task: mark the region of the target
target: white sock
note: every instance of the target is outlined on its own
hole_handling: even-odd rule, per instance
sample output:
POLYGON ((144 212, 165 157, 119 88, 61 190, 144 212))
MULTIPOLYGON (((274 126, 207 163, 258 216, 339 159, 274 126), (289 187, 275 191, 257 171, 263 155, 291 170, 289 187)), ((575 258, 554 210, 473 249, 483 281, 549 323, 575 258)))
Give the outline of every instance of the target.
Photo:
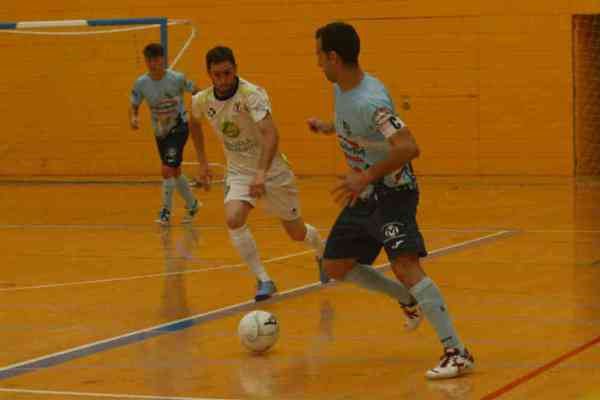
POLYGON ((307 245, 314 249, 317 256, 320 257, 322 256, 324 249, 323 243, 317 229, 313 226, 309 224, 305 224, 307 232, 304 241, 307 245))
POLYGON ((173 190, 176 184, 174 178, 169 178, 167 179, 163 179, 162 190, 163 208, 165 208, 170 211, 172 208, 172 198, 173 190))
POLYGON ((193 206, 196 200, 190 188, 189 182, 185 175, 182 174, 175 178, 176 188, 178 192, 185 201, 187 209, 191 209, 193 206))
POLYGON ((246 224, 243 227, 229 231, 232 244, 237 250, 242 259, 246 262, 250 269, 260 281, 267 281, 271 280, 260 260, 256 244, 252 234, 246 224))

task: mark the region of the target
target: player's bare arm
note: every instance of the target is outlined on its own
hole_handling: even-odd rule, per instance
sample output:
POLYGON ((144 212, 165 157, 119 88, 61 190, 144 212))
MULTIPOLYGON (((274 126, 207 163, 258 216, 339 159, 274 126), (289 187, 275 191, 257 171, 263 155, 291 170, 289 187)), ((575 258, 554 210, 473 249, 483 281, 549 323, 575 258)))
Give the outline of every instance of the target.
POLYGON ((210 169, 206 155, 205 148, 204 135, 201 123, 191 114, 189 123, 190 133, 196 152, 196 156, 198 163, 198 181, 206 191, 210 190, 210 187, 212 179, 212 172, 210 169))
POLYGON ((313 132, 322 134, 326 135, 330 135, 335 133, 335 126, 332 122, 328 122, 312 117, 306 120, 309 129, 313 132))
POLYGON ((139 128, 139 107, 140 106, 131 104, 129 108, 129 121, 131 129, 136 130, 140 129, 139 128))
POLYGON ((407 127, 403 127, 391 136, 386 139, 390 145, 390 152, 388 158, 374 165, 364 172, 369 183, 373 182, 394 171, 401 168, 407 163, 420 156, 420 150, 413 135, 407 127))
POLYGON ((356 201, 357 197, 367 185, 398 169, 402 168, 405 164, 416 158, 420 155, 420 151, 415 139, 407 127, 402 127, 386 139, 390 146, 389 155, 387 158, 369 168, 365 171, 350 171, 332 191, 334 199, 337 203, 353 205, 356 201))
POLYGON ((265 177, 278 150, 278 145, 279 137, 277 129, 270 114, 267 114, 262 120, 257 123, 258 128, 262 135, 263 144, 262 151, 259 161, 256 175, 253 182, 250 187, 250 195, 253 197, 261 197, 265 192, 265 177))

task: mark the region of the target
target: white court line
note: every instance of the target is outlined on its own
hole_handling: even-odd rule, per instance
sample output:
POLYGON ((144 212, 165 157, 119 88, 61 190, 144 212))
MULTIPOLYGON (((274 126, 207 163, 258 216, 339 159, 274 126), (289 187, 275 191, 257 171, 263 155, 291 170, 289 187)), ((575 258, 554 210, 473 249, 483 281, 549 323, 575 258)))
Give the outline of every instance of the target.
MULTIPOLYGON (((0 229, 69 229, 73 230, 78 229, 104 229, 155 230, 160 227, 155 224, 0 224, 0 229)), ((495 232, 506 227, 487 227, 465 228, 453 228, 449 227, 429 228, 420 226, 420 231, 435 232, 469 232, 476 233, 495 232)), ((223 230, 224 228, 222 224, 214 225, 205 225, 200 224, 192 226, 194 229, 205 230, 223 230)), ((281 225, 275 224, 267 225, 253 225, 253 229, 260 230, 281 230, 281 225)), ((331 228, 321 227, 314 227, 319 231, 327 231, 331 228)), ((169 227, 175 229, 179 227, 178 225, 173 225, 169 227)), ((599 230, 590 232, 600 232, 599 230)))
MULTIPOLYGON (((45 368, 98 352, 138 342, 157 335, 183 329, 199 323, 246 310, 256 306, 254 299, 244 302, 226 306, 221 308, 173 321, 135 331, 118 336, 90 343, 58 352, 13 364, 0 368, 0 379, 4 379, 41 368, 45 368)), ((457 250, 484 242, 498 239, 504 236, 512 235, 516 231, 500 231, 493 234, 461 242, 435 250, 429 253, 430 257, 442 256, 457 250)), ((318 282, 308 284, 285 291, 262 303, 277 302, 292 297, 301 295, 320 288, 337 284, 337 282, 333 281, 325 285, 318 282)), ((386 263, 376 266, 379 271, 387 269, 390 264, 386 263)))
MULTIPOLYGON (((10 292, 28 290, 52 288, 106 283, 128 281, 142 279, 180 275, 230 269, 240 268, 246 266, 245 262, 236 264, 222 265, 221 266, 199 269, 192 269, 184 271, 180 271, 133 276, 117 278, 110 278, 94 280, 69 282, 27 286, 20 286, 8 288, 0 288, 0 292, 10 292)), ((314 252, 314 250, 306 250, 301 252, 293 253, 286 255, 263 260, 263 263, 270 263, 287 259, 307 254, 314 252)))
MULTIPOLYGON (((245 266, 245 263, 240 263, 236 264, 226 264, 221 266, 198 269, 192 269, 183 271, 179 271, 131 276, 127 277, 109 278, 93 280, 69 282, 55 283, 37 285, 21 286, 4 288, 0 288, 0 292, 10 292, 53 288, 99 284, 128 281, 141 279, 156 278, 214 271, 241 268, 245 266)), ((262 262, 266 263, 271 263, 311 253, 314 250, 307 250, 301 252, 293 253, 283 256, 267 259, 262 262)), ((503 229, 501 232, 509 232, 503 229)))
MULTIPOLYGON (((40 285, 21 286, 5 288, 0 288, 0 292, 11 292, 29 290, 43 289, 74 286, 81 286, 86 285, 128 281, 141 279, 156 278, 206 272, 230 269, 243 268, 246 264, 244 263, 240 263, 236 264, 222 265, 221 266, 199 269, 192 269, 184 271, 179 271, 164 273, 149 274, 115 278, 109 278, 93 280, 44 284, 40 285)), ((300 252, 293 253, 283 256, 271 258, 263 261, 265 263, 271 263, 307 254, 313 252, 313 250, 308 250, 300 252)), ((508 232, 510 231, 505 230, 504 230, 498 232, 508 232)))
POLYGON ((128 399, 153 400, 227 400, 225 399, 208 398, 186 397, 173 397, 155 396, 143 395, 121 394, 100 393, 80 392, 60 391, 40 390, 16 389, 0 388, 0 392, 11 393, 33 394, 56 395, 79 397, 96 397, 105 398, 128 399))

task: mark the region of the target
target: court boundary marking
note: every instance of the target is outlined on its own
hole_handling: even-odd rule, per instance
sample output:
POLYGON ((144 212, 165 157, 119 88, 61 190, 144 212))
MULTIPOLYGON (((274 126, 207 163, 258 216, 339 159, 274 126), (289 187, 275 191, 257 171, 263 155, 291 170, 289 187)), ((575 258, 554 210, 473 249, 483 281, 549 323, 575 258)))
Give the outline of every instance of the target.
MULTIPOLYGON (((212 267, 188 269, 183 271, 163 272, 159 272, 151 274, 147 274, 98 279, 79 281, 63 282, 34 285, 29 285, 9 287, 0 287, 0 293, 5 292, 13 292, 31 290, 47 289, 63 287, 91 285, 94 284, 103 284, 115 282, 123 282, 141 279, 159 278, 171 276, 185 275, 199 273, 241 268, 245 267, 245 263, 237 263, 235 264, 225 264, 212 267)), ((263 263, 271 263, 311 253, 314 250, 304 250, 304 251, 292 253, 286 255, 270 258, 263 261, 263 263)), ((494 232, 491 230, 482 230, 481 232, 494 232)), ((463 231, 447 230, 453 232, 463 232, 463 231)), ((472 233, 478 231, 464 231, 472 233)), ((499 230, 502 231, 510 231, 508 230, 499 230)))
MULTIPOLYGON (((245 302, 230 305, 181 319, 142 329, 121 335, 90 343, 47 355, 16 363, 0 368, 0 381, 40 369, 54 366, 69 361, 104 351, 143 341, 157 336, 182 330, 201 323, 210 321, 254 308, 258 305, 253 299, 245 302)), ((519 231, 502 230, 492 234, 464 241, 434 250, 429 253, 428 258, 437 257, 478 245, 514 235, 519 231)), ((316 282, 294 288, 281 292, 269 300, 257 303, 263 305, 278 302, 337 284, 334 280, 326 284, 316 282)), ((389 262, 375 266, 378 271, 384 271, 390 268, 389 262)))
MULTIPOLYGON (((78 281, 25 286, 20 286, 5 288, 0 288, 0 292, 12 292, 29 290, 53 288, 73 286, 78 286, 116 282, 128 281, 142 279, 156 278, 180 275, 208 272, 221 270, 234 269, 245 267, 246 263, 239 263, 235 264, 226 264, 214 267, 190 269, 183 271, 164 272, 152 274, 138 275, 114 278, 108 278, 85 281, 78 281)), ((282 256, 274 257, 261 261, 264 263, 270 263, 287 259, 315 252, 311 249, 289 254, 282 256)))
POLYGON ((505 385, 481 398, 481 400, 493 400, 498 398, 527 382, 558 365, 559 364, 577 355, 599 343, 600 343, 600 335, 594 339, 566 353, 565 353, 528 373, 517 378, 505 385))
POLYGON ((226 399, 210 398, 188 397, 159 396, 147 395, 122 394, 102 393, 60 391, 44 390, 20 389, 0 388, 0 393, 32 394, 57 395, 75 397, 89 397, 104 398, 125 399, 148 400, 228 400, 226 399))
MULTIPOLYGON (((69 229, 73 230, 78 229, 125 229, 142 231, 157 228, 157 224, 146 224, 142 223, 138 224, 0 224, 0 230, 5 229, 69 229)), ((493 232, 503 230, 517 230, 524 233, 600 233, 600 230, 592 229, 531 229, 524 227, 515 228, 499 227, 458 228, 446 227, 424 227, 420 226, 420 231, 427 232, 451 232, 480 233, 493 232)), ((209 230, 223 230, 223 225, 199 225, 191 225, 192 229, 209 230)), ((253 225, 253 229, 260 230, 282 230, 281 225, 274 224, 262 225, 253 225)), ((317 231, 326 231, 330 228, 316 227, 317 231)), ((184 225, 173 225, 168 228, 175 228, 184 227, 184 225)))

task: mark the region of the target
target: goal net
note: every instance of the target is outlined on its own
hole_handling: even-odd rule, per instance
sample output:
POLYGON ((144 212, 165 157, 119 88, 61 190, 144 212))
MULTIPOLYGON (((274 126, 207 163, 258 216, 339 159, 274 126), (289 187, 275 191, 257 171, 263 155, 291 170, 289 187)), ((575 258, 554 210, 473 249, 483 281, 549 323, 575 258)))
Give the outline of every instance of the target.
POLYGON ((600 175, 600 15, 577 15, 573 17, 574 77, 575 96, 574 101, 576 175, 583 176, 600 175))
MULTIPOLYGON (((203 74, 202 64, 188 51, 196 32, 194 27, 186 21, 161 18, 139 18, 137 19, 43 21, 12 23, 0 23, 0 46, 3 55, 5 76, 0 82, 0 93, 4 100, 0 104, 3 137, 0 146, 3 162, 0 166, 0 177, 4 179, 30 180, 45 179, 84 181, 109 180, 158 180, 160 168, 147 107, 143 106, 140 111, 141 131, 132 131, 129 127, 127 113, 130 92, 135 79, 146 71, 142 50, 148 43, 157 42, 165 46, 169 66, 181 71, 194 81, 203 74)), ((187 147, 186 158, 193 154, 190 143, 187 147)))

